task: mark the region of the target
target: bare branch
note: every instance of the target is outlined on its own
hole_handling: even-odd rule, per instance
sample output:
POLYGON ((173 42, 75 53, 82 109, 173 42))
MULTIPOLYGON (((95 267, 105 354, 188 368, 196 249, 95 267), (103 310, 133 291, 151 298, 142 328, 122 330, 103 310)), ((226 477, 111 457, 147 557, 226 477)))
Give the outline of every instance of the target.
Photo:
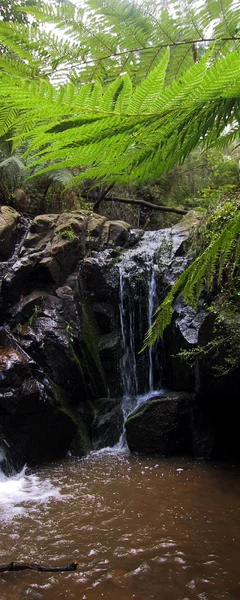
MULTIPOLYGON (((97 210, 98 210, 101 202, 105 201, 109 201, 122 203, 145 207, 152 210, 156 210, 162 212, 169 212, 179 214, 187 214, 188 211, 184 209, 179 209, 174 207, 170 207, 156 204, 142 200, 118 197, 109 196, 105 196, 101 198, 101 197, 97 200, 93 207, 95 212, 97 204, 97 210)), ((84 195, 83 193, 83 197, 87 197, 84 195)))
POLYGON ((33 570, 45 572, 58 572, 71 571, 75 571, 79 563, 73 562, 68 564, 64 566, 45 566, 37 563, 19 562, 12 562, 8 564, 4 564, 0 565, 0 572, 13 571, 20 571, 28 569, 33 570))

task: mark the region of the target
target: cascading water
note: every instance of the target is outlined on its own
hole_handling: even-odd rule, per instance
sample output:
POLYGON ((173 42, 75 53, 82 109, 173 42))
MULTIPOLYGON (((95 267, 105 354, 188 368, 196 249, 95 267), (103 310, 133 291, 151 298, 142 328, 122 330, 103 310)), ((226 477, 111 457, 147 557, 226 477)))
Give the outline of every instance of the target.
MULTIPOLYGON (((157 283, 157 277, 156 279, 157 272, 157 268, 155 264, 153 264, 149 271, 148 304, 148 328, 150 328, 152 324, 153 320, 154 314, 158 306, 157 283)), ((149 390, 151 393, 154 389, 154 362, 157 364, 158 360, 156 349, 156 344, 149 346, 149 377, 148 381, 149 385, 149 390)))
POLYGON ((34 503, 38 504, 45 503, 52 497, 59 498, 60 496, 59 489, 51 484, 48 479, 41 479, 35 474, 27 474, 25 466, 20 472, 16 473, 12 465, 11 461, 7 456, 7 452, 9 445, 6 439, 1 439, 0 444, 0 521, 10 520, 17 515, 23 515, 25 510, 22 504, 34 503))
MULTIPOLYGON (((157 266, 154 259, 156 254, 154 254, 151 261, 146 266, 144 281, 145 285, 145 296, 141 300, 142 304, 136 318, 136 299, 134 303, 134 290, 131 286, 131 278, 127 271, 126 273, 120 264, 119 269, 119 314, 121 333, 121 337, 122 355, 120 361, 120 365, 122 388, 122 407, 124 422, 128 415, 138 406, 147 400, 150 396, 159 395, 161 391, 155 388, 155 374, 159 369, 156 345, 151 346, 144 356, 144 377, 140 378, 138 366, 141 361, 138 354, 139 350, 136 350, 136 338, 141 328, 141 320, 143 316, 143 312, 147 313, 147 320, 145 315, 145 320, 148 328, 151 326, 154 314, 158 305, 157 284, 157 266)), ((126 447, 125 438, 123 433, 118 446, 121 449, 126 447)))
POLYGON ((123 398, 129 398, 137 395, 138 391, 138 385, 136 361, 135 348, 135 338, 134 334, 135 330, 135 317, 134 310, 131 306, 129 291, 127 287, 127 282, 120 267, 119 274, 119 309, 121 330, 122 346, 122 357, 120 363, 121 375, 123 391, 123 398))

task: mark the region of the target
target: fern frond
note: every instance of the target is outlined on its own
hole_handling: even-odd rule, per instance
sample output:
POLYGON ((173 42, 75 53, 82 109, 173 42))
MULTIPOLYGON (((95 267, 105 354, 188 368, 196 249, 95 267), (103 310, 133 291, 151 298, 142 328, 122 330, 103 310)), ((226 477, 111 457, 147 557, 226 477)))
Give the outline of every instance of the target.
MULTIPOLYGON (((202 35, 206 27, 206 12, 200 4, 193 15, 193 4, 188 0, 186 13, 180 3, 174 0, 175 17, 169 16, 168 11, 143 11, 136 5, 131 12, 128 0, 105 1, 96 7, 91 3, 91 12, 87 24, 83 11, 72 6, 46 5, 31 9, 42 13, 42 19, 50 20, 70 35, 74 53, 80 29, 83 36, 80 54, 86 52, 86 61, 75 74, 71 83, 67 82, 59 87, 50 82, 46 76, 46 65, 58 64, 58 45, 53 32, 46 62, 37 75, 33 75, 37 50, 33 51, 32 62, 28 64, 20 60, 15 69, 14 78, 6 60, 0 69, 0 126, 4 133, 14 125, 14 147, 26 140, 30 140, 29 153, 33 152, 35 164, 42 165, 45 173, 47 159, 49 171, 63 158, 63 168, 77 166, 82 170, 75 180, 76 186, 84 176, 84 167, 89 169, 88 175, 99 181, 115 181, 121 183, 128 183, 154 180, 180 162, 199 144, 208 147, 227 135, 226 126, 232 125, 232 139, 238 136, 236 124, 240 117, 240 55, 236 49, 215 58, 215 48, 210 47, 196 63, 190 57, 182 62, 192 66, 168 84, 173 74, 172 68, 175 60, 182 60, 180 49, 191 43, 191 33, 202 35), (157 59, 153 47, 146 49, 157 63, 137 86, 126 72, 108 81, 110 62, 102 57, 104 52, 102 34, 114 39, 109 43, 114 45, 124 43, 124 56, 130 32, 123 34, 116 20, 116 14, 127 15, 128 27, 133 28, 141 43, 156 43, 156 31, 163 41, 175 45, 169 50, 159 52, 157 59), (97 80, 81 85, 77 79, 85 68, 89 59, 92 68, 96 68, 97 80), (88 30, 92 23, 96 28, 92 37, 88 30), (9 118, 6 125, 4 119, 7 114, 9 118)), ((22 46, 39 41, 42 35, 24 27, 16 29, 16 37, 23 36, 22 46)), ((237 14, 235 0, 222 0, 225 18, 230 16, 228 9, 233 6, 233 13, 237 14)), ((141 55, 134 52, 135 67, 140 69, 146 64, 141 55)), ((215 15, 214 0, 206 0, 208 14, 215 15)), ((112 58, 117 69, 123 64, 115 52, 112 58)), ((222 19, 219 3, 215 27, 222 19)), ((15 44, 13 29, 9 28, 11 35, 15 44)), ((66 51, 71 53, 71 43, 66 51)))
MULTIPOLYGON (((175 76, 181 76, 195 61, 200 59, 208 48, 214 46, 214 57, 226 55, 230 50, 234 50, 239 46, 240 36, 238 27, 239 19, 239 8, 237 0, 207 0, 197 3, 192 0, 185 0, 184 4, 176 0, 171 0, 171 11, 163 10, 160 1, 150 5, 146 0, 141 5, 125 0, 108 0, 96 2, 92 0, 86 0, 84 9, 76 7, 72 4, 57 3, 49 5, 37 0, 33 7, 26 6, 25 11, 35 17, 41 23, 51 23, 54 29, 51 33, 45 33, 46 39, 44 44, 44 31, 41 27, 33 28, 29 38, 34 56, 46 58, 47 72, 57 78, 62 77, 74 78, 82 82, 101 81, 115 79, 122 73, 128 72, 134 84, 138 82, 158 64, 162 51, 169 45, 171 51, 166 83, 170 84, 175 76), (64 36, 58 36, 58 29, 62 32, 64 36)), ((15 45, 14 53, 19 40, 13 38, 10 30, 8 41, 15 45)), ((24 47, 23 40, 20 47, 24 47)))

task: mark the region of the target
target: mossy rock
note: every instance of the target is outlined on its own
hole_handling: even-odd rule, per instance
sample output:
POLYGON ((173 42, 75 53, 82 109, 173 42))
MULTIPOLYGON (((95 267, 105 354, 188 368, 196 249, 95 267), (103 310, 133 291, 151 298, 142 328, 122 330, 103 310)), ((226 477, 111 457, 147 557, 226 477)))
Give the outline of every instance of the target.
POLYGON ((20 214, 12 208, 7 206, 2 206, 0 209, 0 256, 7 258, 11 255, 16 240, 15 237, 15 233, 18 222, 20 218, 20 214))

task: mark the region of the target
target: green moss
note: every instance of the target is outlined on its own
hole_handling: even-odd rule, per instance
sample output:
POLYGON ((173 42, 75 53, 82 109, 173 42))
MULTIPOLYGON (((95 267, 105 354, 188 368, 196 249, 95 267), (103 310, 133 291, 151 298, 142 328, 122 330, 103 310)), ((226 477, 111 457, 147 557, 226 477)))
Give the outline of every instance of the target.
POLYGON ((137 418, 142 415, 148 411, 152 409, 154 402, 153 400, 151 403, 144 403, 135 409, 128 417, 126 421, 126 423, 128 423, 136 418, 137 418))
POLYGON ((86 361, 89 365, 88 355, 92 360, 99 374, 103 384, 106 389, 105 375, 100 357, 98 344, 99 338, 97 329, 95 324, 93 320, 89 315, 86 307, 84 303, 81 305, 82 311, 82 334, 84 343, 86 347, 87 352, 85 352, 86 361))
POLYGON ((79 457, 86 456, 92 450, 91 441, 88 432, 87 428, 80 415, 72 408, 68 407, 64 407, 60 410, 71 418, 71 419, 77 427, 77 432, 73 440, 69 449, 73 454, 79 457))
POLYGON ((77 408, 68 405, 67 400, 64 393, 60 387, 55 384, 53 384, 55 399, 60 411, 66 414, 72 421, 75 425, 77 429, 76 433, 69 449, 75 455, 80 457, 85 456, 91 451, 91 442, 87 427, 77 409, 77 408))
POLYGON ((100 336, 98 344, 99 350, 100 351, 106 349, 110 349, 115 348, 116 344, 119 342, 120 336, 118 332, 111 332, 111 333, 100 336))

